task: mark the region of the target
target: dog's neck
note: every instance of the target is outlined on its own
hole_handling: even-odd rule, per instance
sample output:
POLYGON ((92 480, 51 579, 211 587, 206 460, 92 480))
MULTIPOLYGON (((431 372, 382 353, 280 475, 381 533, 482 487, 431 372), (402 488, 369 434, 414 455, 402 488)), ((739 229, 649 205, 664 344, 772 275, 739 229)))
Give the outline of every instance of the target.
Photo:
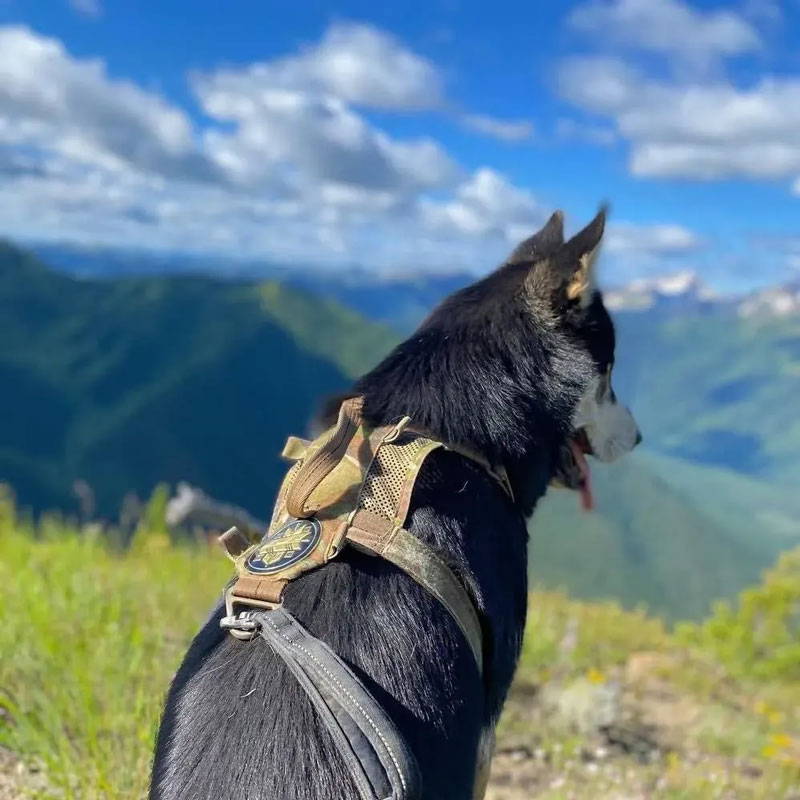
POLYGON ((546 330, 536 331, 529 318, 508 319, 493 339, 491 326, 470 337, 468 331, 458 332, 427 324, 389 354, 387 358, 358 382, 355 390, 364 397, 364 416, 370 424, 387 424, 406 415, 432 435, 446 442, 476 450, 491 462, 507 467, 520 509, 528 516, 553 474, 558 453, 565 440, 574 408, 583 390, 579 373, 580 357, 563 351, 550 341, 546 330))

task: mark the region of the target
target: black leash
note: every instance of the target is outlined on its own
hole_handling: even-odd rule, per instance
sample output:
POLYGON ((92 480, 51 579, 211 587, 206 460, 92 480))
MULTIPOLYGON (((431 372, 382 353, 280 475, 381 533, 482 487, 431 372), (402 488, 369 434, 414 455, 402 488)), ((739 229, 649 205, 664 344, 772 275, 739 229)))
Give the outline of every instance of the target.
POLYGON ((358 789, 361 800, 414 800, 420 796, 421 780, 417 763, 394 724, 351 669, 325 644, 313 636, 285 609, 280 607, 270 610, 249 611, 223 618, 219 624, 225 629, 258 633, 286 664, 304 690, 331 734, 358 789))

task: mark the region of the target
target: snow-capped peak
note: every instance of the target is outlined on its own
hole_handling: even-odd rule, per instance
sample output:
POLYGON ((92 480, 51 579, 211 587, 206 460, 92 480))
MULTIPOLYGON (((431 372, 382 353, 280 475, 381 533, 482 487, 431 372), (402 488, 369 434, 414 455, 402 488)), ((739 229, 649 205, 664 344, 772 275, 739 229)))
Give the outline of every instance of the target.
POLYGON ((749 317, 754 316, 785 316, 796 313, 800 313, 800 278, 794 282, 759 290, 748 295, 742 299, 738 306, 738 311, 741 316, 749 317))
POLYGON ((605 303, 611 310, 644 310, 660 307, 673 307, 688 308, 706 305, 718 298, 715 292, 705 285, 696 273, 690 270, 685 270, 674 273, 650 278, 636 279, 626 286, 608 290, 604 294, 605 303))
POLYGON ((637 279, 625 286, 606 290, 603 295, 606 306, 613 311, 636 311, 655 310, 679 313, 685 311, 709 310, 713 308, 729 308, 744 317, 765 316, 785 316, 800 313, 800 277, 785 284, 758 289, 745 295, 721 295, 704 284, 697 274, 689 270, 654 277, 637 279))

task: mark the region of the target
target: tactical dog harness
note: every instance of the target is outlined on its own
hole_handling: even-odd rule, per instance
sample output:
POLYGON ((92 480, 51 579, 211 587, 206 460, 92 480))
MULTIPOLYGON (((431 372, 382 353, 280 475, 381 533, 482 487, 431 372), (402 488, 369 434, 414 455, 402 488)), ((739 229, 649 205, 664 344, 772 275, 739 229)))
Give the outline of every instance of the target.
POLYGON ((306 572, 325 565, 349 545, 392 562, 430 592, 450 613, 466 639, 481 673, 484 665, 481 627, 473 602, 459 579, 435 551, 404 528, 415 483, 427 456, 439 448, 450 449, 480 464, 513 497, 505 471, 492 466, 478 454, 442 443, 413 428, 407 416, 395 425, 369 428, 361 418, 362 399, 357 397, 343 402, 335 425, 312 442, 290 437, 282 454, 294 462, 281 485, 268 531, 260 541, 252 543, 234 527, 220 538, 237 567, 237 577, 225 592, 226 615, 219 623, 235 637, 247 639, 260 634, 286 663, 311 700, 335 740, 363 800, 413 800, 421 790, 416 761, 390 719, 347 665, 281 606, 286 584, 306 572))

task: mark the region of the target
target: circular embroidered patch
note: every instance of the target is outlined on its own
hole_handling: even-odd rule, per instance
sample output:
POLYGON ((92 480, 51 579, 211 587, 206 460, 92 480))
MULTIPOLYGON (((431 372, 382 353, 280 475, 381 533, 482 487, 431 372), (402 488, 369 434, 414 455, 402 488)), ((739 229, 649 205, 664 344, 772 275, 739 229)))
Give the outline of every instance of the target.
POLYGON ((250 572, 258 574, 274 574, 300 561, 310 553, 319 541, 321 530, 320 523, 315 519, 292 519, 272 534, 265 535, 258 547, 245 561, 245 567, 250 572))

